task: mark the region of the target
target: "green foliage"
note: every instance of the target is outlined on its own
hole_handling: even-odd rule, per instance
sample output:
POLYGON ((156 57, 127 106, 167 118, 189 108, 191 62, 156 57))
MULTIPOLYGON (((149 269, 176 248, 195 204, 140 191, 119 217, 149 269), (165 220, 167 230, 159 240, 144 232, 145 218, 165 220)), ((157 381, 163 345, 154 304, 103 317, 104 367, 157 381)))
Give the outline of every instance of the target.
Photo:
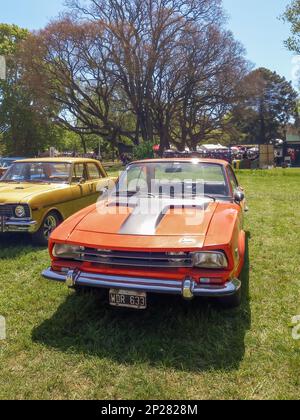
POLYGON ((250 143, 267 143, 277 138, 285 138, 285 134, 287 126, 293 118, 297 118, 298 110, 298 94, 287 80, 276 73, 264 68, 261 68, 254 71, 247 76, 244 82, 247 89, 249 89, 249 93, 246 100, 237 105, 233 111, 232 116, 233 127, 237 130, 237 134, 240 132, 246 141, 250 143))
POLYGON ((71 131, 65 130, 63 130, 63 136, 62 136, 60 144, 59 143, 58 148, 61 152, 62 151, 83 152, 81 140, 79 135, 71 131))
POLYGON ((285 42, 286 47, 291 51, 296 52, 298 55, 300 52, 300 0, 292 0, 291 4, 287 7, 285 12, 283 16, 283 20, 291 24, 291 28, 292 36, 289 37, 285 42))
POLYGON ((7 59, 7 79, 0 82, 0 145, 1 153, 16 156, 33 156, 37 154, 50 146, 57 146, 61 141, 63 131, 55 125, 42 108, 36 106, 35 98, 22 79, 23 69, 18 57, 18 52, 19 44, 28 36, 29 32, 25 29, 20 28, 15 25, 0 24, 0 54, 5 55, 7 59))
POLYGON ((154 157, 154 152, 153 150, 154 144, 150 142, 143 142, 139 145, 134 147, 134 158, 135 160, 150 159, 154 157))
POLYGON ((8 56, 15 53, 17 49, 17 45, 28 36, 29 32, 27 29, 20 28, 16 25, 0 24, 0 55, 8 56))

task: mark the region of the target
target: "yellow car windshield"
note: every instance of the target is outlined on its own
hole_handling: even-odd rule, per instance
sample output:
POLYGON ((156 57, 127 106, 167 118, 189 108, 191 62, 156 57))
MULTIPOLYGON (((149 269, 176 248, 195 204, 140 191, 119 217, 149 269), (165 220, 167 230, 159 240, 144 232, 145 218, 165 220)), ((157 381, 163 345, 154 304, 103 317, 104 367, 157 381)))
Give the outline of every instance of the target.
POLYGON ((69 182, 70 178, 71 168, 71 163, 55 162, 21 162, 19 163, 14 163, 11 167, 6 173, 1 180, 1 182, 13 182, 20 183, 24 182, 35 183, 64 183, 69 182))

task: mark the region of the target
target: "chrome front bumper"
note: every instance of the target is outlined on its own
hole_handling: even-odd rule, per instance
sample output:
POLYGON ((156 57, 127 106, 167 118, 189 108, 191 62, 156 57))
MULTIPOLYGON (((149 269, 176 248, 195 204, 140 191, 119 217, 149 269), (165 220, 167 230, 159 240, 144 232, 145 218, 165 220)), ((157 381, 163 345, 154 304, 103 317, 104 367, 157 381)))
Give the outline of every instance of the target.
POLYGON ((33 220, 29 219, 18 219, 12 218, 8 219, 0 218, 0 232, 4 233, 11 232, 28 232, 30 233, 37 224, 37 222, 33 220))
POLYGON ((238 292, 241 287, 241 282, 237 279, 233 279, 224 285, 200 285, 188 277, 182 281, 177 281, 165 279, 157 279, 130 277, 111 275, 98 274, 76 271, 70 271, 67 273, 55 272, 50 268, 42 272, 42 276, 48 280, 66 283, 69 288, 76 286, 81 286, 94 288, 115 289, 121 289, 152 293, 180 295, 186 299, 191 299, 194 297, 224 297, 233 295, 238 292))

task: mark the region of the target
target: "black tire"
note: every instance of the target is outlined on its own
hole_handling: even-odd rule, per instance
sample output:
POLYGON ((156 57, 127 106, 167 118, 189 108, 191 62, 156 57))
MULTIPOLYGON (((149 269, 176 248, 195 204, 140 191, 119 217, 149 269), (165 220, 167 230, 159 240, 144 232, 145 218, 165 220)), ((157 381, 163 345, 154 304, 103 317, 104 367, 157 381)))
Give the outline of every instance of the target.
POLYGON ((219 302, 221 306, 225 309, 234 309, 240 307, 242 302, 242 288, 240 288, 238 292, 233 295, 227 297, 219 298, 219 302))
POLYGON ((48 246, 49 237, 54 230, 61 222, 60 218, 56 212, 51 212, 46 215, 46 216, 43 221, 40 228, 37 232, 33 234, 33 240, 35 244, 42 246, 48 246))

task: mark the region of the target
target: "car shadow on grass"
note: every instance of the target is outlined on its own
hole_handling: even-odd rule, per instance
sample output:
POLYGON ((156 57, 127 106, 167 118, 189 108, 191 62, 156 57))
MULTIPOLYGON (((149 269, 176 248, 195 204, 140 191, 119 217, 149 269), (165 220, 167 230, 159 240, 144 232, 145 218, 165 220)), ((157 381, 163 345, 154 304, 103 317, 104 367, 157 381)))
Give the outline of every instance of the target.
POLYGON ((104 298, 95 293, 84 295, 71 294, 59 308, 53 317, 45 322, 33 331, 33 340, 44 345, 69 353, 80 353, 110 359, 115 362, 126 364, 146 363, 152 366, 197 372, 212 370, 237 370, 245 354, 245 335, 251 324, 251 315, 249 297, 249 255, 247 246, 246 261, 242 276, 243 286, 243 299, 242 306, 238 309, 228 311, 222 309, 218 305, 207 300, 196 299, 191 302, 185 302, 180 298, 159 296, 150 301, 149 309, 144 312, 138 312, 109 308, 104 298))
POLYGON ((32 240, 31 236, 27 234, 20 234, 15 233, 11 234, 0 234, 0 258, 16 258, 21 256, 26 255, 31 251, 46 249, 46 247, 40 247, 35 245, 32 240))

